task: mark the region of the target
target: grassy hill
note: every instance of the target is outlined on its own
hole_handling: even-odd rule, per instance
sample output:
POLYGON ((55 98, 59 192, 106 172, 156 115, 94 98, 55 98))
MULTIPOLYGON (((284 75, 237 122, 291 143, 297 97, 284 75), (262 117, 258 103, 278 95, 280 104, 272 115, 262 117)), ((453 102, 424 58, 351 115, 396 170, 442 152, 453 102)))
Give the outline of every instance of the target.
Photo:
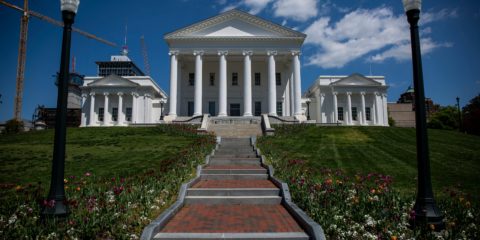
MULTIPOLYGON (((312 171, 316 171, 321 174, 321 168, 341 169, 352 176, 356 173, 364 174, 377 173, 393 176, 393 186, 405 193, 415 192, 417 171, 416 156, 416 146, 415 129, 388 127, 321 127, 301 125, 295 126, 277 126, 275 136, 262 138, 260 142, 260 147, 263 151, 271 156, 277 157, 284 161, 295 160, 304 160, 306 164, 312 171)), ((480 196, 480 146, 480 137, 462 134, 454 131, 434 130, 428 130, 429 136, 432 181, 435 192, 438 193, 446 187, 457 187, 474 196, 480 196)))

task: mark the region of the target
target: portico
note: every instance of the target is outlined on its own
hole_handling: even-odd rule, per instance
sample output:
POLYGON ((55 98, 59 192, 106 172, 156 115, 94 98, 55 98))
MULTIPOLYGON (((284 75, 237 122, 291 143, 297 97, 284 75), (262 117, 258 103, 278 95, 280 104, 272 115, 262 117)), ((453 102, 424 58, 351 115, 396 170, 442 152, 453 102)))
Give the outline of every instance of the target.
POLYGON ((170 47, 170 84, 169 117, 174 120, 176 116, 197 116, 207 113, 213 116, 251 116, 266 113, 273 116, 293 116, 302 114, 301 105, 301 88, 300 49, 305 38, 304 34, 272 23, 247 13, 236 10, 232 10, 222 14, 166 35, 165 39, 170 47))

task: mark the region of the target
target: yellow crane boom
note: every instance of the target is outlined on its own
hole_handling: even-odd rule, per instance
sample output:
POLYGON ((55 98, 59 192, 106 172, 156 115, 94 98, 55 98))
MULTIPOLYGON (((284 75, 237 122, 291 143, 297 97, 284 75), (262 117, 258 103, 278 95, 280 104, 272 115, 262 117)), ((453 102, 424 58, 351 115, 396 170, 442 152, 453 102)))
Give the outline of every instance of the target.
MULTIPOLYGON (((16 80, 16 94, 14 102, 14 119, 21 120, 21 114, 23 94, 23 86, 25 67, 26 57, 26 53, 28 29, 28 21, 30 16, 32 16, 55 25, 62 27, 64 26, 63 22, 54 19, 36 12, 32 11, 28 9, 28 0, 24 0, 24 7, 22 8, 13 4, 0 0, 0 4, 21 12, 22 12, 20 30, 19 47, 16 80)), ((89 38, 96 40, 105 44, 114 47, 118 46, 114 43, 106 40, 89 33, 81 30, 77 28, 72 28, 72 31, 76 32, 89 38)))

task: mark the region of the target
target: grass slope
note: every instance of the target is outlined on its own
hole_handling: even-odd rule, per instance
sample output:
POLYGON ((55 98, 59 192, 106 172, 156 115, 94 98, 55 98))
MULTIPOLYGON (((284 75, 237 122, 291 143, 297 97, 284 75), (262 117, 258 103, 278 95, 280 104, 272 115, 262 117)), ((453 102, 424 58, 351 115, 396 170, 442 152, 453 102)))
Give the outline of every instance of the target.
MULTIPOLYGON (((150 169, 159 169, 168 160, 172 159, 188 145, 193 143, 194 139, 183 136, 163 133, 166 128, 68 128, 65 170, 65 176, 76 175, 81 175, 88 172, 100 177, 125 175, 129 173, 134 173, 150 169)), ((53 148, 53 130, 33 132, 13 135, 0 135, 0 162, 1 166, 0 183, 21 184, 40 181, 45 183, 50 181, 50 177, 53 148)))
MULTIPOLYGON (((402 192, 410 194, 415 191, 417 174, 415 129, 388 127, 321 127, 300 125, 302 126, 276 126, 276 136, 263 138, 260 147, 264 152, 287 161, 293 159, 300 159, 305 160, 311 169, 331 168, 336 169, 342 169, 349 174, 359 173, 363 174, 372 172, 390 175, 394 177, 394 186, 402 192)), ((480 196, 479 174, 480 170, 480 137, 476 136, 461 134, 457 132, 440 130, 429 130, 429 139, 432 181, 434 189, 437 193, 445 187, 459 187, 474 196, 480 196)))

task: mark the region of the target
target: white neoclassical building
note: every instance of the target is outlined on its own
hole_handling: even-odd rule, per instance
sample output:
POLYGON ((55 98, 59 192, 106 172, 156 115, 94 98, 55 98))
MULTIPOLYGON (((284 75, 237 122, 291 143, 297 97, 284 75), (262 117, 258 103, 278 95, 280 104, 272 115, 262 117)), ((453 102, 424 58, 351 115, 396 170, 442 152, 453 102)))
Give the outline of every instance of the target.
POLYGON ((360 74, 353 74, 349 76, 320 76, 308 90, 305 95, 310 101, 309 108, 309 114, 312 120, 316 120, 317 123, 351 125, 384 126, 388 126, 387 95, 387 87, 384 76, 364 76, 360 74))
POLYGON ((111 56, 111 61, 97 62, 98 68, 98 76, 92 77, 85 77, 83 85, 80 87, 82 94, 82 101, 81 126, 127 126, 133 124, 145 124, 158 123, 163 116, 167 98, 165 93, 150 76, 145 76, 141 70, 126 56, 126 51, 123 56, 111 56))
POLYGON ((224 13, 165 35, 165 39, 169 47, 170 63, 170 90, 168 119, 174 119, 178 116, 196 116, 204 114, 209 114, 213 116, 250 116, 265 113, 276 116, 301 116, 301 69, 299 57, 301 48, 306 35, 241 11, 231 10, 224 13))

